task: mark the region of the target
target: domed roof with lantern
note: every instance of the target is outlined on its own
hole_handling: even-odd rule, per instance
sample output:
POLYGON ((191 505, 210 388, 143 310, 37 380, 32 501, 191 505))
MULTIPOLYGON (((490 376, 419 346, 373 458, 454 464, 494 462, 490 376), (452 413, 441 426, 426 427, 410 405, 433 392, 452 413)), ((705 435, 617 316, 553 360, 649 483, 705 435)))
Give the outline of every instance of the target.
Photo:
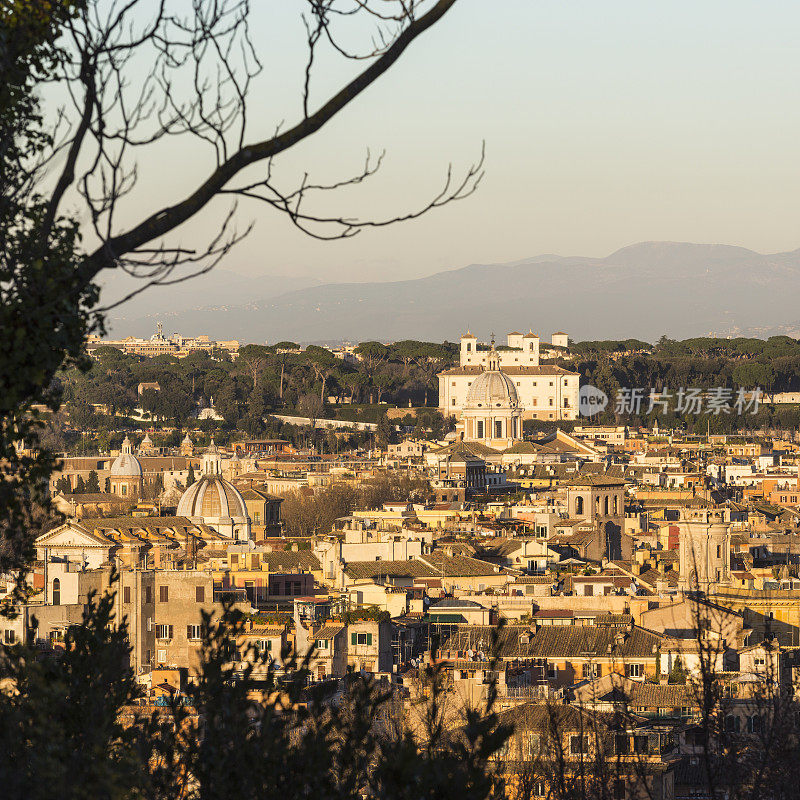
POLYGON ((132 445, 127 435, 122 444, 122 449, 120 454, 113 461, 110 468, 110 477, 122 477, 141 478, 143 474, 141 464, 132 451, 132 445))
POLYGON ((221 458, 213 439, 210 446, 203 456, 202 467, 203 473, 199 479, 185 490, 179 501, 176 512, 178 516, 186 517, 196 522, 202 522, 216 529, 219 533, 238 539, 250 539, 250 520, 244 499, 238 489, 221 476, 221 458))
POLYGON ((515 409, 519 407, 519 397, 513 382, 505 373, 500 370, 499 357, 495 349, 493 339, 488 359, 487 369, 480 373, 473 381, 468 390, 464 406, 464 410, 493 409, 515 409))

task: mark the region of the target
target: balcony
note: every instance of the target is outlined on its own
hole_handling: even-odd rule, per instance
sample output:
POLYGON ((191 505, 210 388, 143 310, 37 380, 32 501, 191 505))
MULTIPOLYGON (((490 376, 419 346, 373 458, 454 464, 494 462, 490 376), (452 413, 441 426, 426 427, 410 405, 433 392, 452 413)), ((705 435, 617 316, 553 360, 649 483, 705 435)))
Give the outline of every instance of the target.
POLYGON ((244 588, 237 588, 217 589, 215 588, 213 592, 213 598, 214 602, 250 603, 247 592, 244 588))

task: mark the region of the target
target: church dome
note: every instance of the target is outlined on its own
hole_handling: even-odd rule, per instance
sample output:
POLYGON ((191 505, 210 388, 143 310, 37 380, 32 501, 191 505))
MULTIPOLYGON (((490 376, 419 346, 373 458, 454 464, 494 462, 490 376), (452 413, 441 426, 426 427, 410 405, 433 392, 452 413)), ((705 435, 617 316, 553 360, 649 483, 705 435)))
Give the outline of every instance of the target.
POLYGON ((518 394, 512 380, 504 372, 497 370, 486 370, 476 377, 468 391, 465 404, 465 409, 516 409, 519 404, 518 394))
POLYGON ((237 539, 249 540, 251 531, 249 514, 243 496, 231 483, 222 477, 221 456, 213 440, 203 457, 203 473, 200 479, 186 489, 180 499, 176 510, 177 516, 187 517, 195 521, 200 521, 216 529, 219 533, 237 539))
POLYGON ((124 477, 141 478, 143 473, 141 465, 138 459, 132 454, 132 447, 129 439, 127 435, 122 445, 122 451, 118 457, 111 463, 110 474, 111 477, 124 477))
POLYGON ((178 504, 176 515, 192 518, 201 518, 209 522, 219 519, 242 519, 247 518, 248 514, 242 495, 231 483, 217 475, 211 474, 203 476, 185 490, 178 504))

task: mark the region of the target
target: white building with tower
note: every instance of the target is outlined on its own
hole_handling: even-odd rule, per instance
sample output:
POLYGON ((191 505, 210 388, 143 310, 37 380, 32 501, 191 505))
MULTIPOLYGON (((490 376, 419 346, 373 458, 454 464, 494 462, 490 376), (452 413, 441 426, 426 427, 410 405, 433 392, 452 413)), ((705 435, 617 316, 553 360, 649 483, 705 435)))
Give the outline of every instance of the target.
MULTIPOLYGON (((525 334, 514 331, 506 335, 507 344, 496 347, 480 342, 469 331, 461 337, 459 366, 439 374, 439 409, 445 415, 462 419, 467 409, 470 390, 476 380, 487 371, 500 372, 505 380, 509 381, 516 394, 515 404, 521 411, 521 419, 573 420, 578 417, 579 374, 554 365, 540 363, 540 338, 531 331, 525 334), (494 370, 490 369, 490 357, 495 359, 494 370)), ((569 338, 565 333, 554 334, 561 341, 569 338)), ((475 409, 470 407, 469 417, 475 409)))

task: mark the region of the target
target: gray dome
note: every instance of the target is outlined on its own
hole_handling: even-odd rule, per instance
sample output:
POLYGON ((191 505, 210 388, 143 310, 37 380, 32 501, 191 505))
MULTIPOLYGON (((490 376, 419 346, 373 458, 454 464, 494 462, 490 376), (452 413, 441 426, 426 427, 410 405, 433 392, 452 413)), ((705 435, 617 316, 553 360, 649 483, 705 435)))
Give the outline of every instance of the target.
POLYGON ((495 408, 514 409, 519 406, 519 400, 517 392, 512 380, 500 370, 487 370, 478 375, 469 388, 466 399, 465 408, 470 410, 495 408))
POLYGON ((197 481, 187 488, 180 499, 177 509, 177 516, 183 516, 191 518, 202 518, 207 521, 212 521, 220 519, 247 520, 248 514, 244 499, 239 491, 230 482, 216 475, 204 475, 197 481))
POLYGON ((122 452, 112 463, 110 470, 110 477, 134 477, 138 478, 142 477, 142 468, 138 459, 132 453, 122 452))

